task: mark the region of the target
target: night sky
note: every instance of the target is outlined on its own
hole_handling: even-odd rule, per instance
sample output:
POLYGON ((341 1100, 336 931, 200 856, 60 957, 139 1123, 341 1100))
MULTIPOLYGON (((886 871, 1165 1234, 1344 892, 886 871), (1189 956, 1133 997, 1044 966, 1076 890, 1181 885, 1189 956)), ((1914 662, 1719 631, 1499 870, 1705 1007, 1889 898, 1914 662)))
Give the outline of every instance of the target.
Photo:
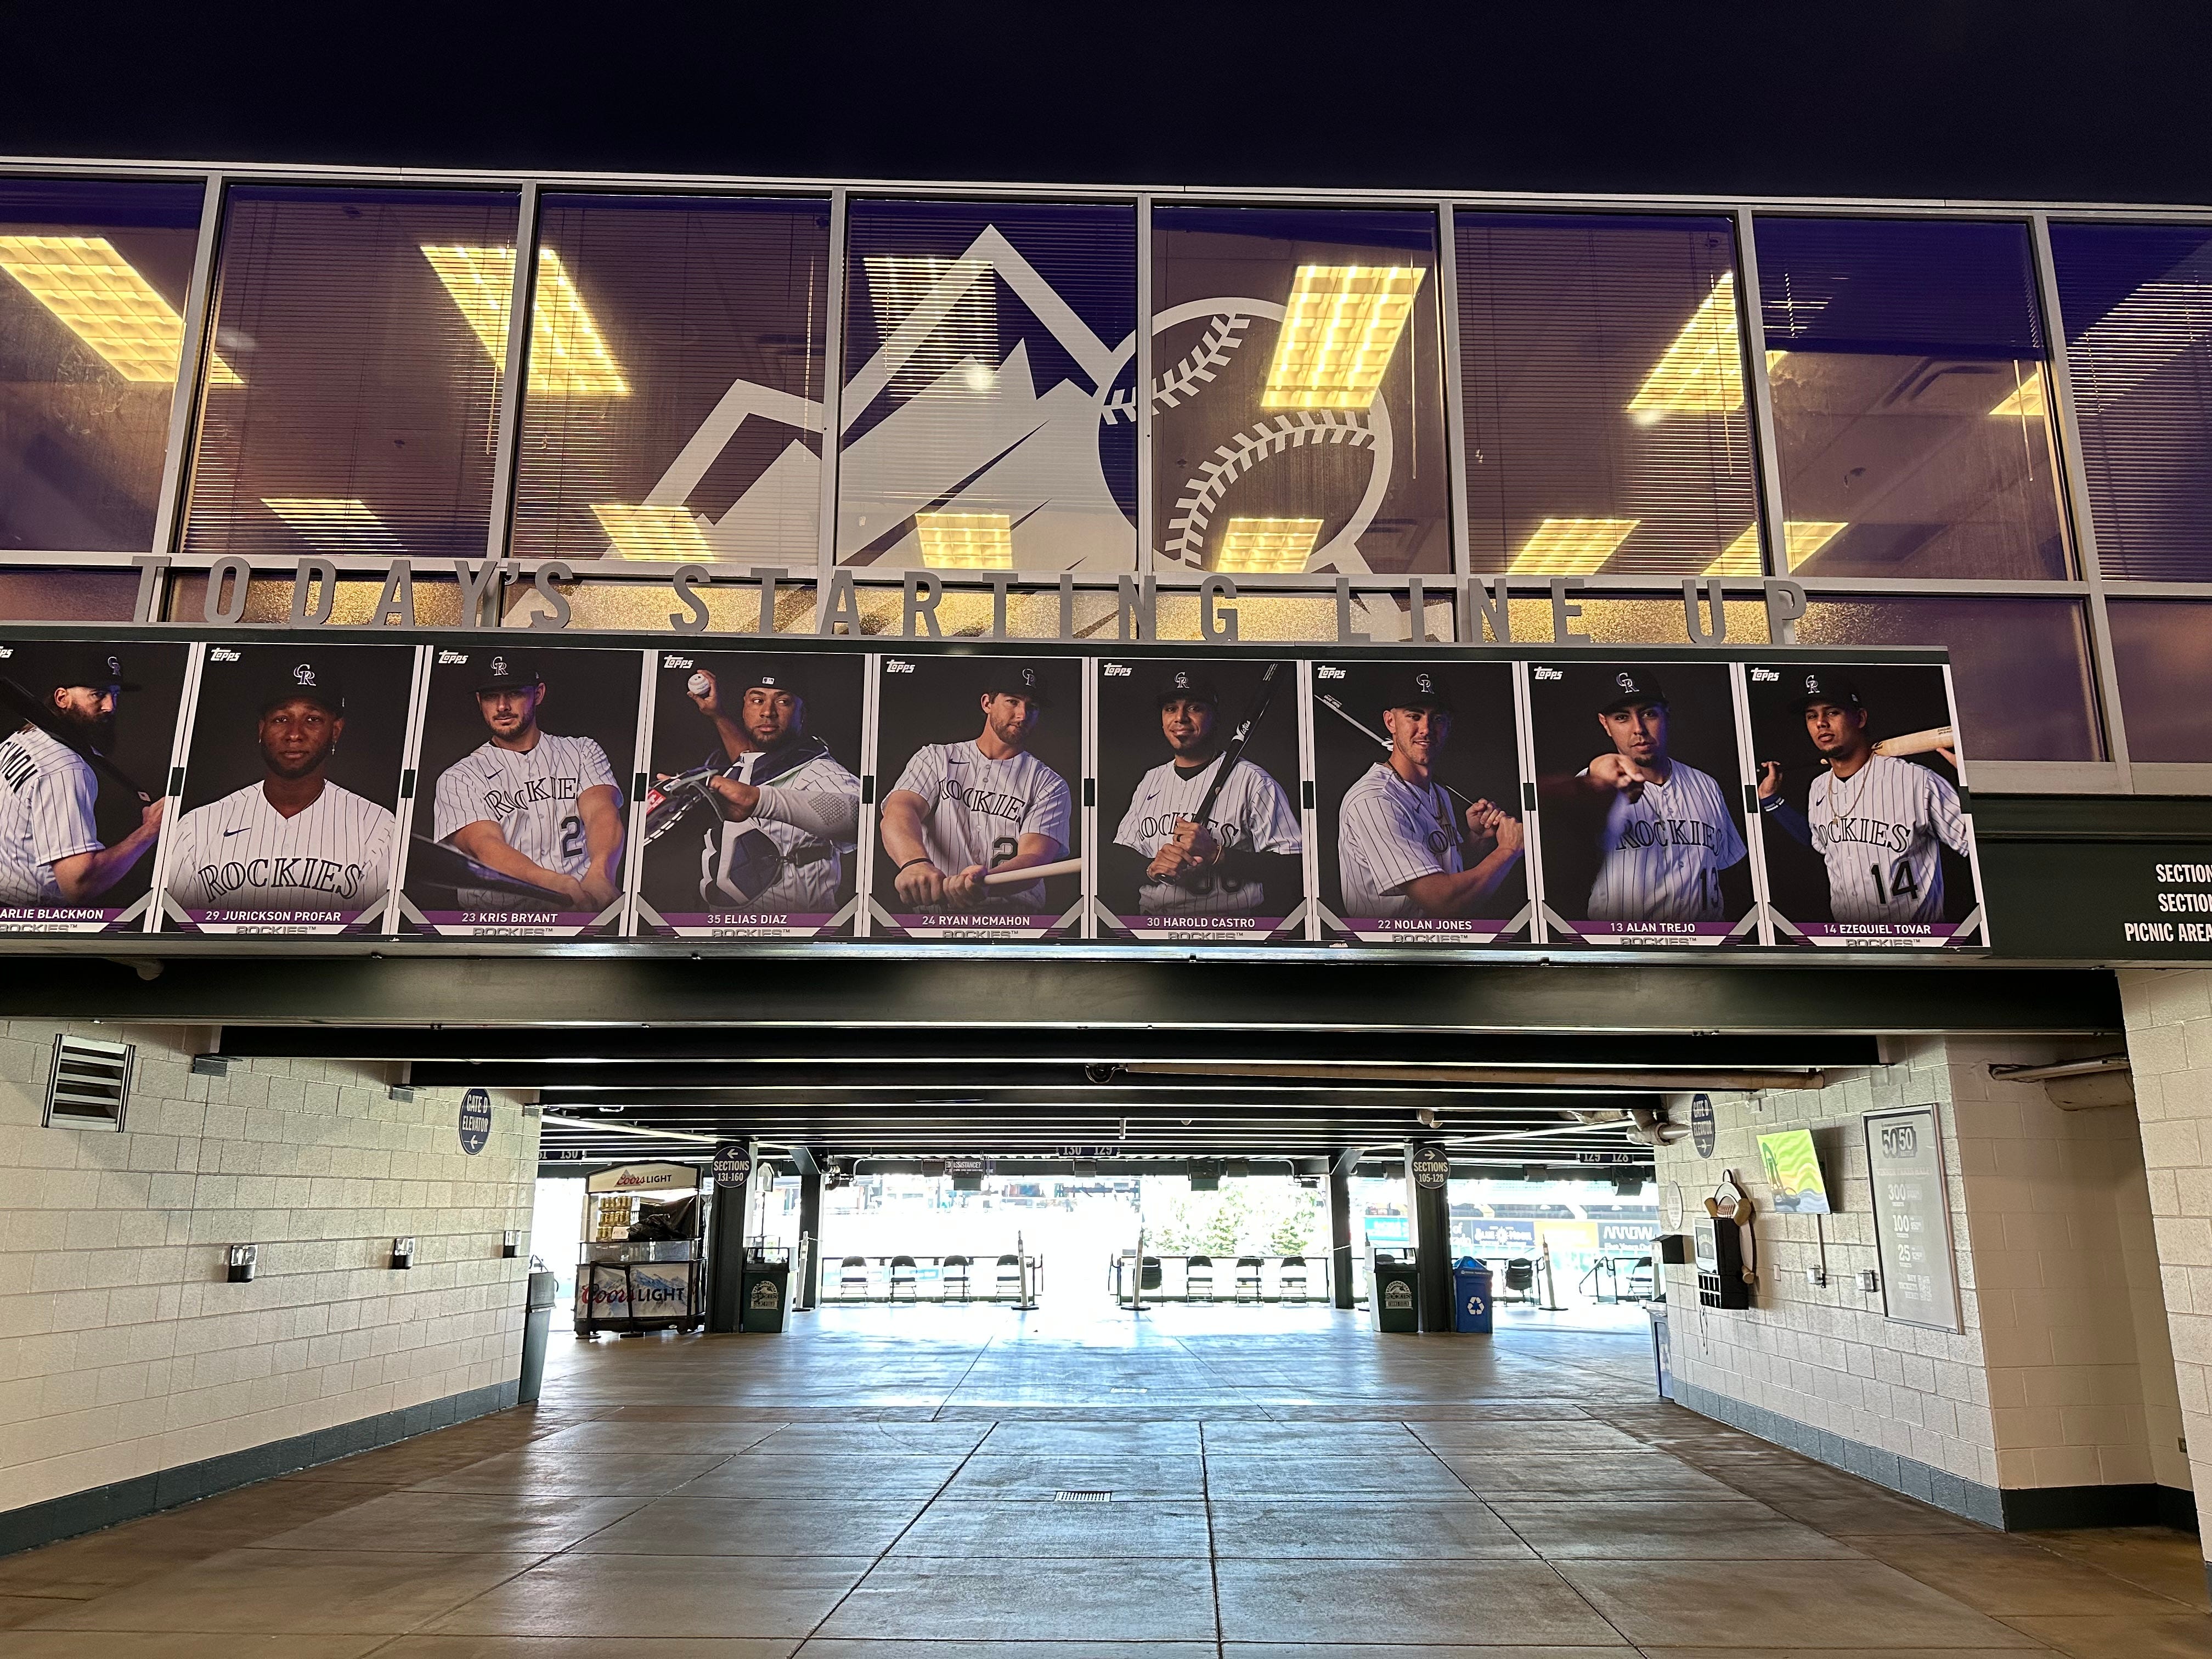
POLYGON ((906 179, 2212 202, 2212 153, 2202 118, 2212 85, 2212 11, 2174 3, 2008 3, 1534 4, 1084 3, 760 6, 726 5, 13 7, 0 32, 9 70, 0 106, 0 154, 906 179))

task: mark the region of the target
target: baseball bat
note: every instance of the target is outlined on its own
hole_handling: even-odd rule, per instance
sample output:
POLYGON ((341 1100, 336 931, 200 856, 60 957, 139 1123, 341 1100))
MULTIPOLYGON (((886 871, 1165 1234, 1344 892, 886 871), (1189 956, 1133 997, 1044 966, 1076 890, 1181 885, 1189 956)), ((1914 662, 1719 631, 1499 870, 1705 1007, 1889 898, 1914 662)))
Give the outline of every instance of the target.
MULTIPOLYGON (((1323 693, 1316 699, 1352 726, 1387 750, 1394 746, 1388 737, 1373 730, 1349 713, 1340 699, 1330 694, 1323 693)), ((1471 808, 1477 804, 1466 794, 1438 778, 1437 782, 1449 796, 1463 808, 1471 808)))
POLYGON ((1242 758, 1252 734, 1270 704, 1273 695, 1289 665, 1277 660, 1267 665, 1254 702, 1224 750, 1223 762, 1204 798, 1190 817, 1193 823, 1205 824, 1231 773, 1242 758))
POLYGON ((47 733, 87 761, 94 769, 131 793, 141 804, 149 804, 155 798, 103 754, 66 728, 58 717, 13 678, 0 677, 0 704, 47 733))
POLYGON ((1079 873, 1084 866, 1084 860, 1079 856, 1045 864, 1008 870, 993 871, 981 878, 981 884, 988 886, 1025 884, 1048 878, 1079 873))
POLYGON ((420 882, 447 887, 480 889, 558 911, 571 902, 564 896, 528 880, 496 871, 473 860, 449 844, 416 833, 411 836, 407 878, 410 887, 420 882))
POLYGON ((1873 754, 1888 757, 1905 757, 1930 752, 1941 748, 1954 748, 1956 744, 1955 727, 1946 726, 1885 738, 1872 744, 1873 754))

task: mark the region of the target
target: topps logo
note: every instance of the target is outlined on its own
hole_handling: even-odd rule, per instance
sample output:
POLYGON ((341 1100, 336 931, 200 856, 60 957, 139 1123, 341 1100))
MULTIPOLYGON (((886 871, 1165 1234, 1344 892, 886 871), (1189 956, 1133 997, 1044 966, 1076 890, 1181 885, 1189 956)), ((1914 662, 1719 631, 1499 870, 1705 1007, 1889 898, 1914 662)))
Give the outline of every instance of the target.
POLYGON ((1533 669, 1533 678, 1540 681, 1558 681, 1563 678, 1562 671, 1539 665, 1533 669))
POLYGON ((1755 667, 1750 669, 1750 679, 1755 683, 1773 683, 1778 681, 1778 671, 1755 667))
POLYGON ((1346 676, 1346 671, 1326 665, 1318 665, 1316 671, 1316 678, 1323 679, 1344 679, 1346 676))
POLYGON ((240 653, 234 649, 219 646, 216 646, 210 649, 210 660, 218 662, 236 662, 240 660, 240 653))
POLYGON ((911 673, 915 672, 914 664, 904 660, 893 659, 885 660, 884 670, 886 673, 911 673))
POLYGON ((12 658, 14 647, 0 647, 0 659, 3 659, 12 658))
POLYGON ((1126 678, 1133 675, 1133 669, 1128 665, 1109 662, 1103 665, 1103 673, 1106 678, 1126 678))
POLYGON ((673 669, 679 668, 689 669, 694 666, 693 659, 672 653, 663 656, 663 669, 673 669))
POLYGON ((441 649, 437 657, 438 665, 465 665, 469 659, 468 653, 445 649, 441 649))

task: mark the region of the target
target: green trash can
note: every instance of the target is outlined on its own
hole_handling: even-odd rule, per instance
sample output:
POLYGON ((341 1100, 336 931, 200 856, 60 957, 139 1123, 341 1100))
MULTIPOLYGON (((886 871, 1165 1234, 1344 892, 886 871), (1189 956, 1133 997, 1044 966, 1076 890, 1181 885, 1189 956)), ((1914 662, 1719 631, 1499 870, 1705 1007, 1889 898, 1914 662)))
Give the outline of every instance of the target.
POLYGON ((1377 1255, 1373 1264, 1370 1309, 1377 1330, 1387 1333, 1419 1333, 1419 1270, 1416 1263, 1377 1255))
POLYGON ((789 1263, 748 1260, 744 1268, 742 1291, 741 1331, 750 1334, 778 1334, 783 1330, 788 1297, 790 1270, 789 1263))

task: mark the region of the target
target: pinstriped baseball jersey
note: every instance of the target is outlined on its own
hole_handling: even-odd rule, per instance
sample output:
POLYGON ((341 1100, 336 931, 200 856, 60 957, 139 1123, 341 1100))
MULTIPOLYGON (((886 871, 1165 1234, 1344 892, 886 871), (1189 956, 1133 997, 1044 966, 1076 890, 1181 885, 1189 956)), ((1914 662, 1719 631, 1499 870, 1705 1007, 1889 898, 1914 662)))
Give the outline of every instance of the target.
POLYGON ((1666 784, 1646 784, 1634 802, 1625 793, 1616 793, 1608 806, 1601 846, 1602 860, 1589 899, 1589 919, 1628 921, 1716 921, 1726 920, 1719 874, 1746 857, 1747 849, 1725 795, 1714 779, 1697 769, 1674 761, 1666 784))
POLYGON ((1382 918, 1427 915, 1404 890, 1408 884, 1428 874, 1458 874, 1465 869, 1458 818, 1448 793, 1434 783, 1417 787, 1387 763, 1376 763, 1347 790, 1340 804, 1339 845, 1342 900, 1346 916, 1382 918))
MULTIPOLYGON (((764 797, 760 807, 743 823, 718 818, 704 833, 700 862, 702 900, 713 908, 734 907, 742 910, 817 913, 834 908, 841 887, 844 858, 854 850, 851 843, 828 844, 808 830, 769 817, 769 801, 764 797), (750 897, 727 882, 739 837, 751 830, 764 834, 787 858, 782 874, 775 882, 750 897), (799 848, 819 848, 829 846, 828 855, 803 863, 789 863, 787 856, 799 848)), ((831 756, 820 755, 775 780, 774 790, 851 797, 856 803, 861 790, 859 781, 831 756)), ((751 784, 755 769, 770 752, 755 750, 739 757, 733 773, 738 781, 751 784)), ((719 749, 713 760, 724 761, 719 749)))
POLYGON ((389 810, 327 781, 315 802, 288 818, 270 805, 261 783, 256 782, 185 814, 175 828, 167 890, 186 910, 263 908, 362 911, 373 908, 386 894, 396 819, 389 810))
POLYGON ((556 735, 540 731, 537 743, 526 751, 504 749, 489 741, 444 771, 435 787, 434 838, 444 842, 473 822, 493 822, 507 845, 544 869, 580 879, 589 867, 589 852, 577 802, 583 792, 595 787, 614 787, 617 809, 623 798, 602 747, 592 738, 556 735))
MULTIPOLYGON (((1279 781, 1255 764, 1241 759, 1229 774, 1205 825, 1223 848, 1294 854, 1303 850, 1299 820, 1279 781)), ((1140 779, 1115 836, 1115 842, 1150 860, 1173 837, 1177 821, 1196 813, 1224 757, 1218 756, 1196 772, 1183 776, 1171 761, 1152 769, 1140 779)), ((1268 901, 1261 883, 1224 884, 1203 875, 1198 888, 1171 882, 1141 882, 1139 907, 1145 915, 1256 914, 1268 901)))
MULTIPOLYGON (((955 744, 926 744, 912 756, 893 788, 919 796, 930 805, 924 823, 925 848, 935 867, 950 875, 978 865, 988 870, 1016 855, 1019 836, 1031 833, 1052 838, 1064 852, 1068 844, 1073 799, 1066 781, 1027 750, 997 761, 985 757, 974 739, 955 744)), ((1018 905, 1042 903, 1044 887, 1039 883, 1021 887, 986 889, 989 903, 1018 905)))
POLYGON ((1823 772, 1812 781, 1808 813, 1814 848, 1826 860, 1834 921, 1850 923, 1941 921, 1944 913, 1944 892, 1939 843, 1966 855, 1966 825, 1954 787, 1929 768, 1894 757, 1870 755, 1848 780, 1823 772))
POLYGON ((62 896, 52 868, 59 860, 101 848, 93 815, 98 784, 88 763, 48 732, 27 725, 0 744, 0 902, 13 905, 57 902, 62 896))

